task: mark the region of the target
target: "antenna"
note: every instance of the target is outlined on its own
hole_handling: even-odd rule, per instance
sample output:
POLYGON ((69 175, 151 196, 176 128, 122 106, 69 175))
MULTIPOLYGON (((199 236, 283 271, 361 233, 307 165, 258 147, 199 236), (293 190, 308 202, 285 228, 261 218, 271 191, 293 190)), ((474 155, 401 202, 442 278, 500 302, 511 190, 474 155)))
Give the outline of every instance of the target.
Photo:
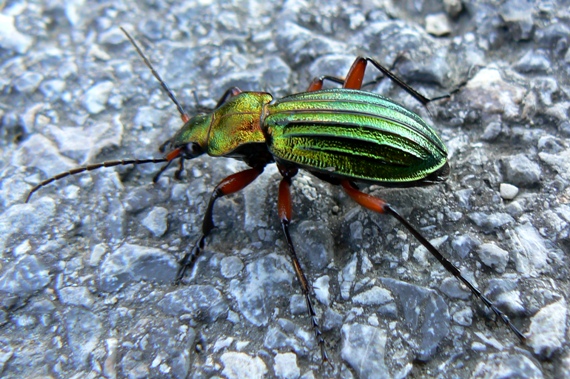
POLYGON ((161 86, 168 96, 173 102, 176 105, 177 109, 181 116, 182 121, 185 123, 190 119, 190 116, 186 113, 177 99, 173 93, 155 69, 150 61, 144 54, 136 42, 125 29, 121 25, 120 29, 124 33, 136 50, 139 56, 141 57, 145 64, 151 71, 153 75, 159 82, 161 86))
POLYGON ((33 193, 34 193, 41 188, 55 181, 63 178, 69 176, 75 175, 86 171, 90 171, 98 169, 104 167, 110 167, 122 165, 131 165, 129 164, 137 165, 149 163, 158 163, 167 162, 167 158, 157 158, 155 159, 134 159, 122 160, 108 161, 100 163, 79 167, 56 175, 41 182, 33 188, 29 192, 25 202, 27 203, 31 197, 33 193))

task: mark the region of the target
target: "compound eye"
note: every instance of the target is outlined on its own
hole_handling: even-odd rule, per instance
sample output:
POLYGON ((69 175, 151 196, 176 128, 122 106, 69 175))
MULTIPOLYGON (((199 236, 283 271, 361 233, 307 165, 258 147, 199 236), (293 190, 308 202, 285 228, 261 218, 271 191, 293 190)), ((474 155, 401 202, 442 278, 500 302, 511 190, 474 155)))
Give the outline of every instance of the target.
POLYGON ((193 142, 186 145, 185 150, 186 154, 192 157, 195 157, 200 155, 203 153, 202 149, 198 143, 193 142))

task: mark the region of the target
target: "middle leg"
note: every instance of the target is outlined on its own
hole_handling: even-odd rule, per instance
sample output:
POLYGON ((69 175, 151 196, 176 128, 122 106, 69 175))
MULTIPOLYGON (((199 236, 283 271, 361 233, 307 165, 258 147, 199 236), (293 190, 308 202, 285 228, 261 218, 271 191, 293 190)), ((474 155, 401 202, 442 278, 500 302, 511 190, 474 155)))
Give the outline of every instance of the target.
POLYGON ((325 342, 321 331, 311 297, 311 288, 298 259, 290 234, 289 229, 292 213, 290 186, 292 177, 298 173, 298 168, 289 168, 278 164, 279 171, 283 177, 280 183, 278 199, 278 213, 287 242, 289 249, 289 254, 292 261, 294 270, 301 285, 303 295, 304 295, 309 315, 314 333, 321 350, 321 354, 323 362, 328 362, 328 357, 325 346, 325 342))

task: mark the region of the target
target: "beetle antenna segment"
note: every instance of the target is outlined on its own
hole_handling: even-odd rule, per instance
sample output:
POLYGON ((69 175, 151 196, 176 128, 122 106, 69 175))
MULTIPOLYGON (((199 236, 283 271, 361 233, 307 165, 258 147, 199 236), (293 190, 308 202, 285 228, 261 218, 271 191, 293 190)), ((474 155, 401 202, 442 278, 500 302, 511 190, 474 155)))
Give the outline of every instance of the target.
POLYGON ((33 193, 34 193, 41 188, 53 182, 66 177, 78 174, 83 172, 95 170, 105 167, 110 167, 124 165, 137 165, 149 163, 160 163, 168 161, 164 158, 158 158, 154 159, 134 159, 122 160, 108 161, 89 165, 76 168, 56 175, 41 182, 33 188, 29 192, 25 202, 27 203, 31 197, 33 193))
POLYGON ((495 315, 499 319, 511 329, 524 344, 526 337, 513 325, 508 317, 500 310, 476 287, 467 279, 463 276, 458 268, 447 259, 422 235, 405 219, 387 203, 380 199, 362 192, 358 190, 354 184, 344 179, 341 184, 346 193, 359 204, 364 207, 375 212, 389 214, 398 220, 443 266, 446 270, 452 274, 468 288, 474 296, 480 299, 495 315))
POLYGON ((173 102, 176 106, 181 116, 183 122, 186 123, 191 117, 185 112, 175 96, 168 86, 154 68, 150 61, 144 54, 136 42, 124 28, 120 26, 120 28, 129 40, 136 50, 139 55, 143 60, 145 64, 151 71, 153 75, 159 82, 161 86, 168 96, 173 102))

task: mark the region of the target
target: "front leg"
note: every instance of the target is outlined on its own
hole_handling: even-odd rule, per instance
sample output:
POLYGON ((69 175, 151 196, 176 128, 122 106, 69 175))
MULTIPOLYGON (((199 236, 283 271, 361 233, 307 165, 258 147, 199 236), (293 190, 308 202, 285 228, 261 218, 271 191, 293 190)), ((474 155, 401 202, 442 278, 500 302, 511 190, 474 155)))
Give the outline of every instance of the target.
POLYGON ((238 192, 253 182, 264 170, 264 166, 259 166, 236 173, 229 176, 222 180, 216 187, 212 193, 204 217, 202 225, 202 233, 194 245, 191 251, 187 253, 179 262, 180 267, 176 276, 175 283, 179 283, 188 268, 192 266, 204 247, 205 239, 210 233, 215 226, 213 222, 213 208, 216 200, 221 197, 238 192))

